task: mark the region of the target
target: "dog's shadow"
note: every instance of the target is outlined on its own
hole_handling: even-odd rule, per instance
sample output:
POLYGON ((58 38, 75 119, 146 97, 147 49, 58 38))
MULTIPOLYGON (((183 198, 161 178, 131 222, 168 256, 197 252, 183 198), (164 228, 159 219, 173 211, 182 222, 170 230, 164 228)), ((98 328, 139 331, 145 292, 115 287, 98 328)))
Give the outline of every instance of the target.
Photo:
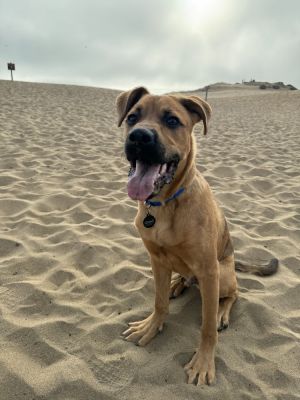
MULTIPOLYGON (((190 338, 189 343, 189 347, 191 342, 192 338, 196 338, 196 346, 199 343, 200 331, 202 323, 202 304, 200 292, 198 286, 194 285, 192 287, 188 288, 177 298, 170 300, 170 308, 169 315, 166 321, 166 331, 168 330, 169 339, 181 335, 185 337, 187 334, 187 329, 190 338)), ((238 303, 232 310, 231 317, 231 325, 240 313, 240 308, 238 303)), ((221 332, 222 335, 228 330, 226 329, 221 332)))
POLYGON ((199 336, 202 319, 201 314, 201 299, 199 289, 193 286, 184 291, 180 296, 174 299, 170 299, 169 315, 167 316, 162 333, 158 335, 154 342, 155 344, 155 348, 161 348, 166 345, 177 348, 180 341, 181 351, 187 351, 189 357, 191 354, 191 349, 196 348, 199 341, 199 336))
POLYGON ((178 322, 183 325, 191 327, 196 326, 200 327, 202 320, 202 311, 201 313, 202 304, 199 289, 195 284, 192 287, 186 288, 182 294, 176 298, 170 300, 170 311, 168 321, 173 322, 178 322))

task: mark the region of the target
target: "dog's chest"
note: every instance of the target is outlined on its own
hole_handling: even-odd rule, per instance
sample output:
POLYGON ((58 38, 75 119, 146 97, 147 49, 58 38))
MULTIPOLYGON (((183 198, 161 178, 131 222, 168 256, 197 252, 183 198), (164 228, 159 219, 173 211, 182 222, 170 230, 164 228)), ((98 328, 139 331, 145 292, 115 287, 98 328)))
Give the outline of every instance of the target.
POLYGON ((184 237, 183 232, 179 228, 177 221, 173 219, 160 219, 158 215, 155 218, 155 223, 152 227, 148 228, 144 226, 142 218, 137 218, 136 225, 142 238, 150 241, 156 244, 161 247, 166 247, 173 246, 182 242, 184 237))

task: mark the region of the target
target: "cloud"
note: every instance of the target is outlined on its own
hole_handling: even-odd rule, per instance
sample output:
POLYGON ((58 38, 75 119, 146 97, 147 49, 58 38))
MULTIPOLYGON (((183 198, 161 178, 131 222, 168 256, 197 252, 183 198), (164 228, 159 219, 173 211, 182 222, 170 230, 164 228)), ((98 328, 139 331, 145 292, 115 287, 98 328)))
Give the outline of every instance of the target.
POLYGON ((299 66, 300 56, 300 25, 297 18, 300 13, 300 3, 295 0, 287 0, 283 3, 270 0, 197 0, 156 0, 145 2, 134 0, 59 0, 26 0, 17 0, 0 5, 0 77, 7 79, 6 62, 13 60, 16 64, 16 79, 23 80, 74 83, 117 88, 126 88, 139 84, 144 84, 155 90, 193 89, 215 81, 239 81, 252 78, 259 80, 282 81, 300 86, 299 66))

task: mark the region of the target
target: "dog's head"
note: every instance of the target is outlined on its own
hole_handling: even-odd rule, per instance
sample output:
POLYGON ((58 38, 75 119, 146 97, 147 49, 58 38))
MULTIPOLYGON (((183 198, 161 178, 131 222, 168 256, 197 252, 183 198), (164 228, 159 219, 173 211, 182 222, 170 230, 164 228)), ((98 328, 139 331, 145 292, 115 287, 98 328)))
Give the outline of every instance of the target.
POLYGON ((158 194, 166 183, 171 183, 176 176, 177 168, 185 164, 192 147, 192 132, 194 124, 202 120, 204 127, 204 134, 207 134, 207 126, 211 113, 211 108, 204 100, 196 96, 185 96, 165 95, 159 96, 151 95, 145 87, 139 87, 129 91, 121 93, 117 98, 118 126, 125 120, 125 153, 131 167, 129 172, 128 195, 133 199, 144 201, 158 194))

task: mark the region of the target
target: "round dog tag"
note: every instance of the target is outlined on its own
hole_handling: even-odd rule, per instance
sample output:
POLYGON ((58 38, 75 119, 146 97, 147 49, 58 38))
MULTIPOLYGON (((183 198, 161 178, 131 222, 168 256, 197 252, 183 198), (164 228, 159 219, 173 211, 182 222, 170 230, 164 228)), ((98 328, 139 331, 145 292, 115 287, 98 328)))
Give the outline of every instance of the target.
POLYGON ((153 227, 156 221, 156 220, 154 216, 150 214, 146 214, 148 215, 144 218, 143 223, 144 227, 149 228, 153 227))

